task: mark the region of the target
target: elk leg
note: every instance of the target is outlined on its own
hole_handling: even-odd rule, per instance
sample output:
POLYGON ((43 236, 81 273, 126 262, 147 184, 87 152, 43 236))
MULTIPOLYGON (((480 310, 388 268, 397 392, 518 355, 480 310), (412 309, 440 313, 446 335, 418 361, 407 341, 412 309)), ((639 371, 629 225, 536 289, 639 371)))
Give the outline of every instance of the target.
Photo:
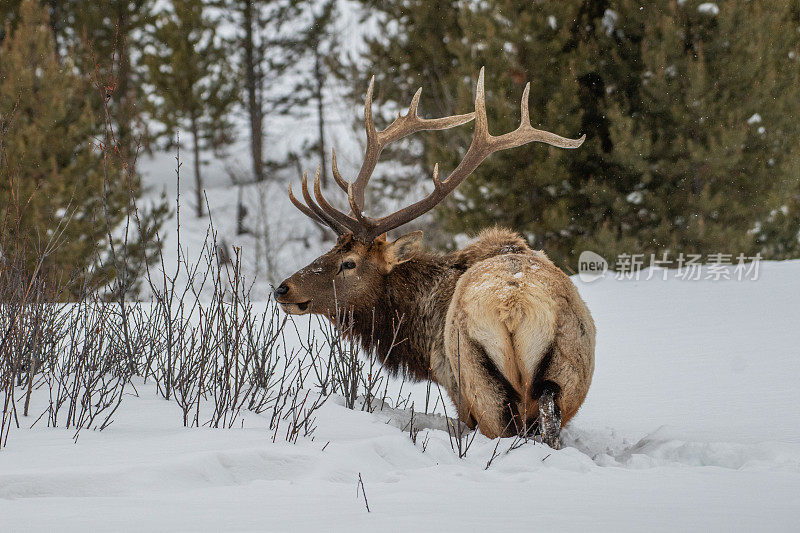
POLYGON ((556 401, 557 396, 560 391, 560 387, 552 381, 546 381, 541 384, 541 391, 538 397, 539 421, 539 425, 541 432, 542 442, 554 449, 558 450, 560 446, 561 414, 560 409, 556 401))
POLYGON ((465 335, 461 339, 453 353, 448 354, 456 379, 457 392, 453 399, 455 403, 461 402, 461 419, 473 428, 476 422, 479 430, 489 438, 512 435, 516 433, 513 421, 514 414, 511 409, 519 400, 518 394, 502 374, 489 356, 481 343, 465 335))
POLYGON ((474 430, 477 426, 477 422, 474 417, 470 414, 469 408, 465 401, 459 399, 460 390, 448 357, 435 351, 431 356, 431 374, 430 378, 437 384, 442 386, 458 410, 457 415, 462 422, 467 425, 470 430, 474 430))

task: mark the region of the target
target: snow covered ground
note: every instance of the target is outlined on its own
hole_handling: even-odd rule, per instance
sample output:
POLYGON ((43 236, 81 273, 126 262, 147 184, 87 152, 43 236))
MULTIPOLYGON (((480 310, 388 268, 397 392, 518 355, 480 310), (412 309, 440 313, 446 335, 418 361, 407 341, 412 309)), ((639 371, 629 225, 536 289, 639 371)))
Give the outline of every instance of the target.
MULTIPOLYGON (((565 447, 557 452, 533 442, 506 453, 513 440, 491 441, 478 435, 464 460, 452 451, 446 430, 422 430, 415 445, 389 414, 351 411, 331 400, 318 412, 315 439, 300 439, 296 445, 269 438, 266 419, 249 412, 235 429, 182 428, 177 405, 157 398, 152 387, 136 382, 138 396, 126 397, 113 425, 102 432, 83 431, 75 444, 70 429, 13 429, 7 448, 0 452, 0 530, 109 530, 188 531, 209 530, 311 531, 328 530, 369 531, 468 531, 480 528, 578 531, 795 531, 800 520, 800 321, 800 261, 762 263, 757 281, 691 281, 678 279, 638 281, 602 280, 587 284, 577 281, 598 325, 597 368, 585 406, 565 430, 565 447), (370 511, 357 487, 361 475, 370 511), (501 455, 485 468, 496 446, 501 455)), ((411 395, 420 406, 425 386, 417 385, 411 395)))

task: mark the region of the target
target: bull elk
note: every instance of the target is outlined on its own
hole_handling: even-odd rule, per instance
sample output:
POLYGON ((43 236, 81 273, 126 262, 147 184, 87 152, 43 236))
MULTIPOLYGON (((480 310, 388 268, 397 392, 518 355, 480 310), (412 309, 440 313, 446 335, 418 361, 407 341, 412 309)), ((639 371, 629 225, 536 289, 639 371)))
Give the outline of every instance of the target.
POLYGON ((318 168, 310 194, 306 174, 302 180, 302 204, 289 189, 289 199, 305 215, 335 231, 339 236, 334 248, 282 282, 274 291, 277 302, 290 314, 318 313, 334 320, 346 313, 352 318, 347 330, 359 338, 365 350, 373 349, 390 372, 402 372, 416 380, 430 379, 444 387, 458 409, 460 420, 491 438, 529 431, 538 424, 544 442, 557 449, 561 428, 576 414, 588 391, 594 368, 595 326, 587 308, 570 279, 540 251, 532 250, 517 233, 497 228, 484 230, 473 244, 451 254, 439 255, 421 250, 422 231, 412 232, 390 242, 385 234, 431 210, 471 174, 491 153, 538 141, 560 148, 578 148, 586 136, 573 140, 531 127, 528 109, 529 83, 524 90, 521 105, 521 122, 517 130, 498 136, 489 134, 484 93, 484 71, 480 70, 473 113, 433 119, 419 118, 417 111, 421 89, 415 94, 406 115, 400 115, 385 129, 377 132, 372 118, 373 77, 368 90, 365 103, 366 153, 356 180, 347 183, 340 174, 333 153, 332 172, 336 182, 348 196, 350 214, 336 209, 322 195, 318 168), (432 173, 433 191, 422 199, 378 219, 364 214, 365 188, 386 145, 418 131, 449 129, 475 119, 475 133, 464 158, 446 179, 440 179, 437 164, 432 173))

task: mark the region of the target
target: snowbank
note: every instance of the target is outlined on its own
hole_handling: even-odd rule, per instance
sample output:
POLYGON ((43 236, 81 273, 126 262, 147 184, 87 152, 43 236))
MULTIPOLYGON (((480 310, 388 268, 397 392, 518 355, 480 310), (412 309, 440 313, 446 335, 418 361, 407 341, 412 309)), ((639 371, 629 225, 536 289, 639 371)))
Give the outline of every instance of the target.
MULTIPOLYGON (((102 432, 83 431, 75 444, 70 430, 39 427, 15 431, 0 456, 0 513, 4 530, 331 530, 372 531, 395 530, 556 529, 560 531, 793 530, 800 519, 800 365, 797 297, 800 292, 800 261, 762 264, 758 281, 691 281, 678 279, 638 281, 601 280, 579 286, 598 325, 597 367, 592 389, 582 410, 565 431, 565 449, 556 451, 532 442, 508 452, 513 440, 490 441, 478 435, 464 460, 452 452, 447 431, 423 428, 413 444, 401 412, 356 413, 331 400, 318 413, 315 437, 292 444, 270 440, 265 419, 249 412, 235 429, 186 429, 180 426, 180 409, 173 403, 158 399, 150 386, 136 382, 137 396, 126 397, 113 425, 102 432), (370 512, 357 486, 361 474, 370 512), (496 448, 499 456, 486 468, 496 448)), ((425 385, 415 385, 411 395, 417 406, 424 404, 425 385)), ((435 416, 423 425, 442 428, 435 416)))

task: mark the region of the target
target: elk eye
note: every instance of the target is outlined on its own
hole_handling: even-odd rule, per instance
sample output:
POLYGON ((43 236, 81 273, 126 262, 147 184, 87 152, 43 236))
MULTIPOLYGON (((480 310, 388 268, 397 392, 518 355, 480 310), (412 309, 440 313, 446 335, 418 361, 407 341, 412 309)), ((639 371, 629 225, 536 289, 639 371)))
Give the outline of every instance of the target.
POLYGON ((344 261, 342 264, 342 268, 345 269, 353 269, 356 267, 356 263, 351 260, 347 260, 349 261, 344 261))

